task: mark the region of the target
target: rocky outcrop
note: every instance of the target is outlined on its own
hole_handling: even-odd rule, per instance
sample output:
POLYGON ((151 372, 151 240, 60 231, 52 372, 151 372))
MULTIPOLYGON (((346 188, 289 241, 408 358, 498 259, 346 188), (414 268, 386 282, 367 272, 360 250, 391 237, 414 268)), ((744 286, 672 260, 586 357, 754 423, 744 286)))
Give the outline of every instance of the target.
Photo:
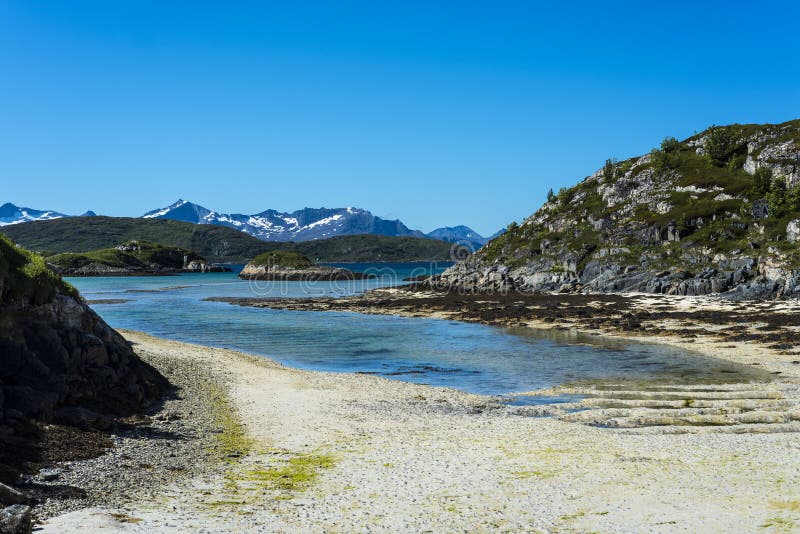
POLYGON ((796 219, 791 221, 787 225, 786 236, 787 242, 794 244, 800 241, 800 219, 796 219))
POLYGON ((360 273, 342 268, 315 265, 308 267, 298 268, 276 265, 255 265, 249 262, 239 274, 239 278, 250 280, 289 281, 321 281, 344 280, 358 280, 375 278, 375 275, 360 273))
POLYGON ((156 402, 169 387, 168 382, 152 367, 139 359, 125 340, 89 308, 77 292, 46 268, 42 259, 16 248, 0 236, 0 353, 3 365, 0 369, 0 478, 6 480, 21 466, 17 462, 21 451, 34 449, 37 437, 36 422, 51 422, 80 427, 108 428, 116 417, 131 415, 156 402))
POLYGON ((777 125, 738 125, 712 128, 683 142, 667 138, 658 151, 622 162, 611 161, 577 185, 554 194, 536 213, 495 239, 471 257, 424 283, 425 287, 472 292, 508 291, 613 292, 641 292, 681 295, 723 294, 736 298, 800 297, 800 253, 795 246, 800 239, 800 219, 790 217, 800 211, 800 120, 777 125))
POLYGON ((204 260, 193 260, 185 263, 183 270, 187 272, 200 272, 204 273, 213 272, 231 272, 230 268, 224 266, 212 264, 204 260))
POLYGON ((107 420, 107 416, 131 414, 158 398, 167 384, 159 373, 138 358, 123 338, 96 315, 79 297, 59 292, 52 302, 38 306, 22 305, 4 305, 0 309, 3 319, 0 325, 0 351, 3 355, 3 366, 0 370, 0 396, 4 419, 20 417, 82 425, 107 420))

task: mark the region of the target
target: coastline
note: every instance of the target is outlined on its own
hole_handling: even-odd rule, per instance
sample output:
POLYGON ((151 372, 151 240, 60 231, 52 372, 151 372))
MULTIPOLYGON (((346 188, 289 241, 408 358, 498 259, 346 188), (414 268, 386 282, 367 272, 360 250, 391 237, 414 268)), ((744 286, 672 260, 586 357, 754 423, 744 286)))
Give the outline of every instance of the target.
MULTIPOLYGON (((123 331, 139 355, 157 366, 197 370, 221 396, 227 419, 195 422, 204 415, 193 405, 183 422, 212 440, 200 449, 213 451, 201 471, 186 472, 159 487, 49 519, 41 532, 73 530, 162 531, 188 532, 203 528, 213 532, 266 531, 395 531, 446 530, 508 531, 596 530, 604 531, 751 530, 761 527, 792 528, 800 524, 800 476, 794 466, 800 464, 800 441, 796 432, 728 432, 719 427, 635 429, 609 429, 551 417, 525 417, 522 410, 499 403, 493 398, 372 376, 297 370, 257 356, 166 340, 135 332, 123 331)), ((177 397, 203 397, 203 391, 183 391, 177 397)), ((108 477, 123 469, 110 463, 108 477)), ((197 455, 184 459, 197 466, 197 455)))

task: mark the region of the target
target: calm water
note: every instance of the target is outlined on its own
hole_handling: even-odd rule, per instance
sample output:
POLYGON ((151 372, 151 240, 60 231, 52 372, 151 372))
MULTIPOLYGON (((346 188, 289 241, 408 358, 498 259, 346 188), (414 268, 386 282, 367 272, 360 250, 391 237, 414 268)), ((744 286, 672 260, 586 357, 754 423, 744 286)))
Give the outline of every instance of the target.
MULTIPOLYGON (((354 270, 395 269, 396 277, 343 283, 251 282, 239 280, 234 273, 188 274, 166 277, 68 278, 89 301, 127 300, 116 304, 93 303, 94 309, 114 327, 132 329, 176 340, 229 348, 263 355, 294 367, 317 370, 372 373, 408 381, 451 387, 482 394, 502 394, 526 391, 576 381, 608 378, 655 379, 674 382, 747 380, 754 376, 742 367, 665 346, 621 342, 560 332, 507 329, 442 320, 361 315, 351 313, 282 311, 243 307, 202 300, 214 296, 249 296, 294 297, 350 294, 379 286, 401 283, 402 278, 432 270, 423 264, 401 265, 350 265, 354 270)), ((440 272, 445 266, 439 265, 432 269, 440 272)))

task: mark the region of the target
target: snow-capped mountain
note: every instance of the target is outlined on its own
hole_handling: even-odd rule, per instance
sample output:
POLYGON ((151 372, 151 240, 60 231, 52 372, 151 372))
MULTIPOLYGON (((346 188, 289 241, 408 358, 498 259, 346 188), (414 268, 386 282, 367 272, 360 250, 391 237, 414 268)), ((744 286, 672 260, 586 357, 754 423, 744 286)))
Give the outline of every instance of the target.
POLYGON ((52 211, 44 211, 23 207, 19 207, 10 203, 5 203, 0 208, 0 226, 4 226, 14 224, 33 221, 54 219, 58 218, 69 217, 67 215, 52 211))
POLYGON ((328 238, 340 235, 373 234, 393 236, 406 236, 427 237, 423 232, 409 229, 399 220, 386 220, 375 216, 367 210, 356 208, 306 208, 290 213, 267 210, 253 215, 220 213, 187 201, 181 199, 167 207, 146 213, 143 218, 161 218, 201 224, 210 224, 230 227, 247 233, 263 240, 274 241, 303 241, 328 238))
MULTIPOLYGON (((373 215, 370 211, 358 208, 306 208, 289 213, 267 210, 253 215, 220 213, 190 202, 180 199, 167 207, 147 212, 141 217, 168 219, 198 224, 208 224, 231 227, 266 241, 304 241, 322 239, 343 235, 373 234, 391 236, 406 236, 436 239, 456 243, 469 243, 476 251, 492 238, 485 238, 467 226, 441 227, 427 234, 409 228, 399 220, 387 220, 373 215)), ((49 210, 38 210, 7 203, 0 206, 0 226, 68 217, 73 216, 49 210)), ((87 210, 81 217, 97 216, 95 212, 87 210)))

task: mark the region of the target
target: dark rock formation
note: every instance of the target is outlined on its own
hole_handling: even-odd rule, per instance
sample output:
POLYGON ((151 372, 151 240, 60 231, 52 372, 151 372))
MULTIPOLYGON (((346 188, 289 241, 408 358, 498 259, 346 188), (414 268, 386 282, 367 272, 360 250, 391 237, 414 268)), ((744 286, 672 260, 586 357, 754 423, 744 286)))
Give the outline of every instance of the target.
POLYGON ((4 411, 35 419, 62 421, 69 424, 102 419, 98 414, 123 415, 132 413, 159 397, 166 384, 160 374, 137 357, 124 339, 104 322, 82 301, 70 295, 58 294, 53 302, 38 306, 5 305, 0 310, 0 352, 3 356, 3 366, 0 370, 0 397, 4 411))
POLYGON ((19 468, 20 449, 35 446, 37 422, 52 422, 76 426, 102 428, 108 427, 115 417, 130 415, 157 401, 170 385, 154 368, 139 359, 125 340, 90 309, 76 291, 46 268, 41 258, 15 247, 0 236, 0 355, 2 359, 0 370, 0 478, 7 481, 19 468))

